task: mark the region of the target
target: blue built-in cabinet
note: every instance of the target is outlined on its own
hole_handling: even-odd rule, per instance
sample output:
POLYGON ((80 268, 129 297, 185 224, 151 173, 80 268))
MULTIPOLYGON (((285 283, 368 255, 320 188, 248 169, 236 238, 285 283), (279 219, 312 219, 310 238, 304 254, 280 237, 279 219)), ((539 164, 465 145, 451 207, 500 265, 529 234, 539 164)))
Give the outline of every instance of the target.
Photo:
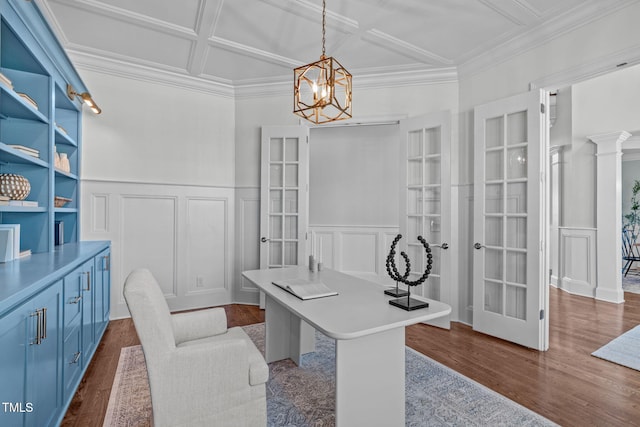
POLYGON ((54 426, 59 424, 93 356, 109 322, 110 268, 110 243, 106 241, 86 241, 66 244, 51 252, 35 254, 23 259, 0 265, 0 426, 54 426))
POLYGON ((0 173, 18 174, 29 179, 31 191, 27 199, 33 204, 20 206, 0 204, 0 224, 20 224, 20 250, 31 250, 31 255, 0 264, 0 426, 54 426, 60 423, 107 327, 110 310, 110 243, 105 241, 82 242, 79 235, 80 213, 79 197, 82 107, 77 97, 72 100, 67 94, 68 84, 79 94, 88 91, 34 2, 22 0, 0 0, 0 72, 10 83, 0 80, 0 173), (66 154, 71 170, 65 171, 55 168, 55 152, 66 154), (55 223, 63 222, 63 245, 55 245, 55 223), (54 205, 56 196, 72 200, 63 206, 54 205), (37 155, 29 155, 28 150, 36 151, 37 155), (14 146, 27 147, 21 150, 14 146))

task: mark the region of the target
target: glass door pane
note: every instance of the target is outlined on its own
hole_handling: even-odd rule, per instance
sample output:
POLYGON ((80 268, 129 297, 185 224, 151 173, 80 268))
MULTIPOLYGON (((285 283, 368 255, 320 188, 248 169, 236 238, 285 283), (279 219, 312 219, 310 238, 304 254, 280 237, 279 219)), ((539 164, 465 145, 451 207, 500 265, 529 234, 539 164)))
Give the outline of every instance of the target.
POLYGON ((298 254, 299 234, 297 228, 298 223, 297 219, 299 194, 299 138, 287 138, 275 137, 270 140, 269 144, 270 150, 269 175, 270 179, 269 186, 271 198, 270 219, 271 223, 269 239, 271 243, 270 247, 269 268, 298 265, 298 254))
MULTIPOLYGON (((417 238, 421 236, 431 245, 439 245, 441 241, 440 229, 441 215, 441 197, 442 189, 441 172, 442 152, 440 127, 433 127, 409 132, 406 149, 406 196, 407 204, 406 208, 407 252, 411 261, 412 270, 410 280, 416 280, 423 274, 427 266, 424 248, 417 238)), ((413 290, 426 297, 440 296, 440 265, 439 248, 432 249, 433 262, 429 278, 423 285, 413 290)))
MULTIPOLYGON (((423 116, 400 120, 400 128, 403 138, 401 147, 400 166, 401 175, 400 212, 400 233, 404 236, 399 244, 409 257, 411 264, 411 280, 416 280, 423 275, 428 265, 428 257, 418 238, 421 235, 430 246, 432 262, 429 275, 425 282, 411 289, 411 294, 447 303, 453 306, 457 303, 451 290, 452 251, 448 250, 451 237, 451 181, 450 172, 451 116, 450 112, 444 111, 423 116)), ((426 323, 446 328, 450 327, 450 318, 448 317, 426 323)))

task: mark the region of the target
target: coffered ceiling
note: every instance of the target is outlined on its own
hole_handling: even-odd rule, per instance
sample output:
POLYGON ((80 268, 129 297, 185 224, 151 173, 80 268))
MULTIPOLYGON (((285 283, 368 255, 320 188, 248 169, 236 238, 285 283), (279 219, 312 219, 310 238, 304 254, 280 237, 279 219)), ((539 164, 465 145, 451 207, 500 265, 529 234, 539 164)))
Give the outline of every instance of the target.
MULTIPOLYGON (((238 87, 291 80, 294 67, 317 60, 321 53, 321 0, 35 0, 73 60, 104 60, 112 64, 150 69, 230 87, 238 87)), ((402 73, 454 74, 477 69, 539 44, 566 31, 631 2, 623 0, 327 0, 327 22, 326 45, 327 55, 336 57, 354 76, 354 86, 361 78, 402 73)))

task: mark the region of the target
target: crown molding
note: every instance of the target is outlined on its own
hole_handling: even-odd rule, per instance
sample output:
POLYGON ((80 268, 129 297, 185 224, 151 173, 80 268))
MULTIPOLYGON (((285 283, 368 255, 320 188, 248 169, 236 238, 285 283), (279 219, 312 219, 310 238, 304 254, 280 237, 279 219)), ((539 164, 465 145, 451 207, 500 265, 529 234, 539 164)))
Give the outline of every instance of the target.
POLYGON ((506 37, 502 43, 492 48, 486 49, 486 47, 480 46, 471 52, 468 59, 462 58, 458 70, 460 78, 466 78, 489 69, 499 63, 504 62, 525 52, 545 44, 552 40, 590 23, 606 16, 637 2, 639 0, 590 0, 581 3, 576 7, 548 20, 543 24, 533 27, 528 31, 514 37, 506 37))
POLYGON ((640 155, 640 135, 635 135, 631 132, 631 136, 624 141, 622 143, 622 150, 624 151, 628 151, 630 150, 640 155))
MULTIPOLYGON (((376 72, 365 74, 353 73, 353 90, 370 89, 410 86, 453 83, 458 83, 458 75, 455 67, 434 69, 417 69, 398 71, 393 72, 382 68, 376 72)), ((292 91, 292 79, 284 81, 282 78, 259 81, 247 81, 235 83, 235 98, 245 98, 290 95, 292 91)))
MULTIPOLYGON (((240 81, 236 83, 229 81, 216 81, 212 79, 184 75, 183 72, 158 69, 155 65, 133 64, 128 60, 115 59, 76 50, 69 46, 67 50, 72 61, 77 68, 113 76, 156 83, 162 85, 233 98, 243 98, 290 95, 293 81, 283 76, 265 79, 240 81)), ((353 89, 369 89, 451 83, 457 83, 458 79, 456 67, 434 69, 408 69, 397 71, 392 71, 385 68, 376 69, 375 72, 356 74, 353 78, 353 89)))
POLYGON ((568 86, 620 69, 629 67, 640 63, 640 44, 615 52, 566 70, 543 77, 530 83, 530 90, 541 89, 554 90, 559 88, 568 86))
POLYGON ((177 88, 190 90, 201 93, 207 93, 230 98, 234 98, 234 90, 233 85, 229 82, 218 82, 193 76, 188 76, 181 73, 158 69, 157 67, 138 64, 133 64, 128 61, 107 58, 83 52, 76 51, 72 49, 68 49, 69 55, 77 68, 113 76, 154 83, 177 88))

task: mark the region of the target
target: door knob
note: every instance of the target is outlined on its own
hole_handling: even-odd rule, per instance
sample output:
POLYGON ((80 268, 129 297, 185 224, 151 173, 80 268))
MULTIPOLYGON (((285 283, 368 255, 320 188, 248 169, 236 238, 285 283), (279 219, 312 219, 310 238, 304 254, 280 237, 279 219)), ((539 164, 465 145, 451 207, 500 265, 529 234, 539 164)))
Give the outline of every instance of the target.
POLYGON ((442 249, 443 250, 447 250, 449 247, 448 243, 444 242, 442 244, 438 244, 430 245, 432 247, 437 247, 442 249))
POLYGON ((259 240, 263 243, 264 243, 270 240, 270 239, 265 238, 267 237, 263 237, 259 240))
POLYGON ((485 248, 486 246, 476 242, 473 247, 474 247, 474 249, 478 250, 482 248, 485 248))

